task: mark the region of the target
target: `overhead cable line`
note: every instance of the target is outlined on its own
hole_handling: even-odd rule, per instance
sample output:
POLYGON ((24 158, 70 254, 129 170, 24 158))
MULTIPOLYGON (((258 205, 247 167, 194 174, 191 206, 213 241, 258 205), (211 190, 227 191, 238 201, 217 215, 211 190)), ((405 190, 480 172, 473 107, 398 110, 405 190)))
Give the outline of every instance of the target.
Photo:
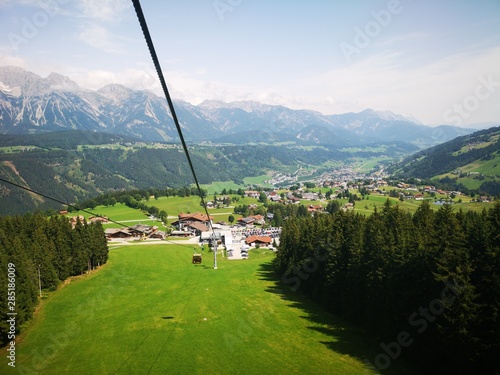
POLYGON ((166 99, 174 122, 183 148, 198 191, 212 232, 215 237, 215 232, 212 224, 199 182, 184 138, 181 127, 178 120, 172 100, 169 93, 154 45, 140 4, 140 0, 132 0, 138 19, 146 41, 150 53, 157 73, 166 99))
MULTIPOLYGON (((25 190, 31 193, 33 193, 53 201, 57 202, 61 204, 72 208, 76 210, 77 211, 82 211, 91 215, 96 216, 102 216, 100 215, 95 213, 79 207, 68 203, 43 193, 41 193, 32 189, 13 182, 7 180, 1 177, 0 176, 0 181, 4 182, 25 190)), ((110 221, 118 225, 129 228, 131 226, 109 219, 108 217, 108 221, 110 221)))
MULTIPOLYGON (((81 211, 86 213, 97 217, 101 217, 101 215, 91 211, 87 210, 53 197, 43 193, 37 191, 27 187, 5 179, 0 176, 0 181, 14 186, 32 193, 43 197, 61 204, 74 209, 77 211, 81 211)), ((133 229, 133 227, 129 225, 113 220, 108 217, 107 220, 122 227, 133 229)), ((188 247, 192 248, 190 245, 180 244, 174 242, 166 239, 164 241, 181 246, 188 247)))

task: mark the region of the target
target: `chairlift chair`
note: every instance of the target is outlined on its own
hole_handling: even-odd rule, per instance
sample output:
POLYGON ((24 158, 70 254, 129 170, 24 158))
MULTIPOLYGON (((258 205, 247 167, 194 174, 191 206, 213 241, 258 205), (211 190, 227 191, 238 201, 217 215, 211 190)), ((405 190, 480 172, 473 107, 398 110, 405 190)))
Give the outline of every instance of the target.
POLYGON ((192 263, 195 264, 201 264, 202 262, 202 254, 193 254, 192 259, 192 263))

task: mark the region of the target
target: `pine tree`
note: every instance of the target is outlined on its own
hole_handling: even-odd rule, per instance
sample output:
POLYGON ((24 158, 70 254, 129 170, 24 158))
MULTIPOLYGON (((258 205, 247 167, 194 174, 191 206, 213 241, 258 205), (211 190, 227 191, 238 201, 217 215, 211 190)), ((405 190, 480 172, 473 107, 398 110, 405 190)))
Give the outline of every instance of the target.
POLYGON ((57 286, 59 279, 56 271, 54 267, 55 259, 55 247, 53 242, 49 241, 44 232, 44 228, 40 227, 33 232, 31 250, 32 254, 31 257, 35 266, 40 269, 40 276, 42 287, 43 289, 54 290, 57 286))
POLYGON ((474 322, 477 318, 478 306, 476 302, 477 294, 471 280, 473 269, 467 249, 464 232, 452 210, 451 205, 443 205, 436 214, 436 265, 434 273, 436 282, 435 295, 439 296, 442 290, 448 285, 455 285, 459 295, 448 303, 443 302, 442 313, 436 321, 437 334, 436 342, 440 347, 441 355, 446 358, 446 362, 458 364, 453 370, 458 373, 463 369, 464 358, 470 358, 474 350, 476 340, 473 330, 474 322))

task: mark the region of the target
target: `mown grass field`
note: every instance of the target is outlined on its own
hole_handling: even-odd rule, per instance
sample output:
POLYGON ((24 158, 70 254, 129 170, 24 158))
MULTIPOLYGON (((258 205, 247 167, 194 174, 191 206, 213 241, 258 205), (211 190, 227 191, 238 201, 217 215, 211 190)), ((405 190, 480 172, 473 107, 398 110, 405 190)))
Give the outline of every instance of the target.
POLYGON ((266 174, 262 175, 253 177, 248 177, 244 178, 243 182, 247 185, 259 185, 263 187, 272 187, 272 185, 268 184, 266 184, 263 182, 270 179, 270 175, 267 175, 266 174))
MULTIPOLYGON (((145 221, 149 220, 147 216, 139 210, 131 208, 122 203, 118 203, 113 206, 98 206, 93 209, 87 210, 101 216, 106 216, 116 221, 141 220, 145 221)), ((83 216, 88 219, 92 215, 88 213, 79 211, 78 214, 83 216)), ((70 217, 76 213, 70 213, 69 215, 70 217)))
POLYGON ((214 181, 213 183, 209 184, 200 184, 201 188, 206 189, 209 195, 211 195, 215 193, 220 194, 223 189, 227 190, 232 189, 236 191, 241 188, 245 190, 246 189, 247 189, 245 185, 239 185, 235 183, 232 181, 214 181))
MULTIPOLYGON (((363 333, 345 324, 296 293, 277 284, 270 271, 270 262, 274 255, 266 250, 254 250, 247 261, 230 261, 219 258, 219 270, 213 270, 211 257, 206 254, 202 265, 191 265, 192 248, 175 245, 129 245, 111 250, 108 264, 90 275, 75 279, 49 296, 43 303, 29 329, 18 338, 15 370, 8 367, 4 348, 1 352, 0 367, 2 374, 214 374, 367 374, 376 373, 365 365, 364 358, 372 360, 381 350, 377 341, 367 339, 363 333)), ((384 374, 412 374, 401 360, 395 360, 384 374)))
POLYGON ((263 183, 265 181, 270 179, 270 175, 259 175, 261 176, 247 177, 243 179, 243 185, 237 184, 232 181, 215 181, 210 184, 202 184, 200 185, 204 190, 205 188, 210 196, 215 193, 220 194, 224 188, 228 191, 232 188, 235 192, 239 189, 248 190, 250 185, 258 185, 262 187, 272 187, 272 185, 263 183))

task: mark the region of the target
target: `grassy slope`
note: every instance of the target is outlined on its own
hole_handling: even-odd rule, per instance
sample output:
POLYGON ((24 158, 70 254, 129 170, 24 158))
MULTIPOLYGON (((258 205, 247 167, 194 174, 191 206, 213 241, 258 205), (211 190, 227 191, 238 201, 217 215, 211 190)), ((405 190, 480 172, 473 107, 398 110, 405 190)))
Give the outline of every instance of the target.
POLYGON ((232 181, 214 181, 213 183, 209 184, 200 184, 201 188, 206 189, 209 195, 213 195, 215 193, 220 194, 223 189, 229 190, 230 189, 237 190, 240 188, 245 189, 247 188, 243 185, 239 185, 235 183, 232 181))
POLYGON ((460 169, 464 172, 477 172, 481 173, 485 175, 500 175, 500 154, 496 153, 494 158, 490 160, 479 160, 473 163, 468 164, 460 169))
POLYGON ((269 187, 273 186, 269 184, 264 184, 264 180, 265 181, 270 179, 270 176, 265 174, 263 175, 252 177, 248 177, 243 180, 245 184, 250 185, 255 185, 253 184, 260 185, 263 187, 269 187))
MULTIPOLYGON (((375 343, 369 347, 361 334, 320 309, 314 304, 301 298, 297 293, 280 290, 271 276, 269 263, 273 256, 270 252, 252 252, 248 261, 229 261, 220 259, 218 271, 213 270, 207 255, 203 265, 190 264, 191 249, 178 246, 155 245, 151 246, 128 246, 112 250, 109 262, 103 269, 87 277, 72 282, 45 300, 32 325, 18 341, 17 352, 17 369, 29 374, 31 369, 41 374, 189 374, 193 373, 300 374, 318 373, 327 374, 369 374, 373 372, 365 367, 360 358, 374 358, 380 351, 375 343)), ((387 373, 397 374, 408 373, 403 367, 402 361, 395 361, 387 373)), ((1 352, 0 367, 6 375, 15 372, 6 367, 5 348, 1 352)))
MULTIPOLYGON (((94 209, 89 209, 88 211, 99 215, 106 216, 116 221, 139 220, 148 220, 147 216, 139 210, 128 207, 122 203, 118 203, 114 206, 107 206, 109 207, 102 206, 98 206, 94 209)), ((93 215, 84 212, 77 212, 87 218, 93 215)), ((74 216, 76 213, 70 213, 69 216, 74 216)))

